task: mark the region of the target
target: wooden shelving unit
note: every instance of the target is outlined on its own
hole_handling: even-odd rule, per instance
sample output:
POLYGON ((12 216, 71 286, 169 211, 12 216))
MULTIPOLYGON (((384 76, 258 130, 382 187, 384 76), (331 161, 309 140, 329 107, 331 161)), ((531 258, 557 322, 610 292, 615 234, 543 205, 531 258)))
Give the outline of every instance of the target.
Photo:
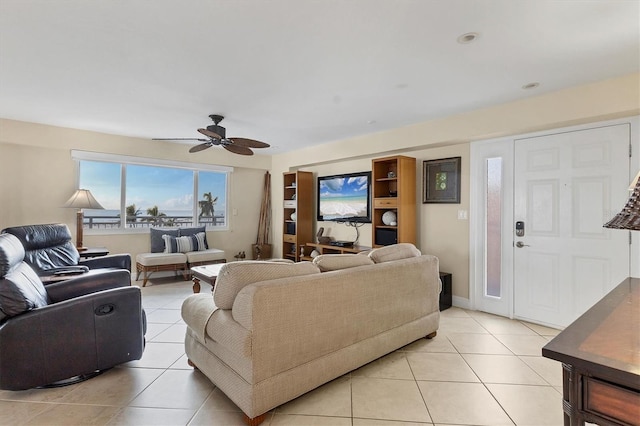
POLYGON ((283 175, 284 194, 283 207, 283 257, 296 261, 300 261, 300 248, 313 240, 313 208, 314 204, 313 195, 313 173, 309 172, 298 171, 296 172, 285 172, 283 175), (294 212, 296 217, 292 219, 294 212))
POLYGON ((372 245, 376 247, 397 243, 411 243, 416 244, 416 158, 401 156, 393 156, 372 160, 373 199, 372 220, 372 245), (397 220, 395 225, 383 223, 382 216, 387 211, 395 212, 397 220))

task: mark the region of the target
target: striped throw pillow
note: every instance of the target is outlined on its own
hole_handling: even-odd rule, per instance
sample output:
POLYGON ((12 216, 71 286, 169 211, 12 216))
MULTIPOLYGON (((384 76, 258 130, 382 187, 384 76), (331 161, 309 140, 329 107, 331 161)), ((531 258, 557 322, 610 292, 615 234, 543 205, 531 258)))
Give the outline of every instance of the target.
POLYGON ((193 251, 199 251, 206 250, 206 240, 205 233, 203 232, 187 236, 177 237, 166 235, 161 236, 165 242, 165 253, 185 253, 193 251))

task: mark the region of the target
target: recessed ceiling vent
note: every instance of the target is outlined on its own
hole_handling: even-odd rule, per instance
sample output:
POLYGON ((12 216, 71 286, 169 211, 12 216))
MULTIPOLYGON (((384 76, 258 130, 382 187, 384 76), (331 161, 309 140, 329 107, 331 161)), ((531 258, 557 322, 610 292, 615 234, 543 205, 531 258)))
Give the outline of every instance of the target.
POLYGON ((474 32, 471 32, 463 34, 457 38, 457 42, 461 44, 468 44, 474 42, 479 37, 479 33, 474 32))

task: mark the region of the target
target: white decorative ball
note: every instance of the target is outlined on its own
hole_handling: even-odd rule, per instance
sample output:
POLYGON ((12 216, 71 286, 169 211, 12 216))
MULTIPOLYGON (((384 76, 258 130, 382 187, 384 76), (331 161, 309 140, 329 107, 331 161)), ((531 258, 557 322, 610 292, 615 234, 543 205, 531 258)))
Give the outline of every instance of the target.
POLYGON ((290 215, 290 219, 293 221, 296 221, 297 217, 297 213, 295 212, 294 212, 290 215))
POLYGON ((393 211, 386 211, 382 216, 382 222, 386 225, 390 226, 395 225, 397 225, 397 217, 395 212, 393 211))

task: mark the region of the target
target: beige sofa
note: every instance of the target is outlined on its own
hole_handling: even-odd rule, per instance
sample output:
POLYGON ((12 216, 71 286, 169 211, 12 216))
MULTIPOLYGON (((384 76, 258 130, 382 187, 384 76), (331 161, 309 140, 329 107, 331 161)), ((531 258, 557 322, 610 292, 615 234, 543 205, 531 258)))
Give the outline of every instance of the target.
POLYGON ((273 262, 231 262, 222 266, 213 294, 197 294, 187 297, 182 306, 182 316, 187 325, 185 348, 190 364, 199 369, 243 411, 249 424, 259 424, 268 411, 348 372, 421 338, 435 336, 439 323, 439 299, 440 285, 437 257, 422 254, 411 244, 399 244, 373 250, 367 255, 322 255, 309 262, 292 264, 273 262))

